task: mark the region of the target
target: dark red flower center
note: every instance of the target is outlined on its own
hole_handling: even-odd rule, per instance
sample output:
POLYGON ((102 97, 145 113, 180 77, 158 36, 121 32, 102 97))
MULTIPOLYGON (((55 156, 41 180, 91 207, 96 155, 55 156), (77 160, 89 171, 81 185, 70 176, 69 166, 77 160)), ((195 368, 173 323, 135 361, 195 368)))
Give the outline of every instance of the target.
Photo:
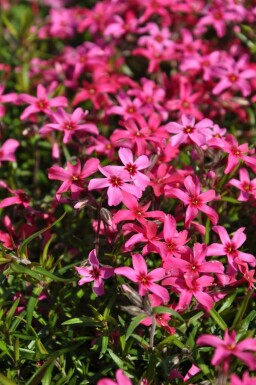
POLYGON ((122 179, 116 176, 111 176, 109 180, 109 181, 113 187, 121 187, 123 185, 123 181, 121 180, 122 179))
POLYGON ((90 274, 93 279, 97 279, 101 276, 101 272, 99 268, 95 267, 94 267, 90 270, 90 274))
POLYGON ((194 207, 197 207, 201 205, 202 201, 200 197, 195 195, 196 196, 191 196, 189 200, 189 204, 194 207))
POLYGON ((37 107, 42 110, 47 109, 49 105, 49 102, 48 101, 44 99, 40 99, 37 103, 37 107))
POLYGON ((138 275, 137 276, 138 283, 139 281, 141 284, 146 286, 150 286, 151 282, 152 282, 152 278, 145 273, 143 272, 142 272, 138 275))
POLYGON ((64 129, 70 131, 74 130, 77 126, 76 123, 75 123, 71 121, 68 121, 64 123, 63 128, 64 129))
POLYGON ((189 134, 193 132, 194 131, 194 127, 188 126, 186 127, 185 127, 183 131, 187 134, 189 134))
POLYGON ((238 76, 234 74, 230 74, 228 77, 231 82, 233 83, 237 81, 238 80, 238 76))
POLYGON ((237 249, 235 244, 231 242, 232 243, 227 243, 224 248, 224 251, 228 254, 234 255, 237 254, 237 249))
POLYGON ((137 171, 137 167, 136 164, 134 164, 128 163, 125 168, 125 170, 127 170, 130 174, 132 176, 136 175, 137 171))

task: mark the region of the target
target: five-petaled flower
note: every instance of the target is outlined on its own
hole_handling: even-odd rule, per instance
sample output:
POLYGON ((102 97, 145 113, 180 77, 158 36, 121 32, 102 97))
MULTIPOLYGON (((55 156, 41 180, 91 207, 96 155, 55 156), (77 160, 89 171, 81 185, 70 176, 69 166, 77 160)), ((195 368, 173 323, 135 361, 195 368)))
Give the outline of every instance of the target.
POLYGON ((83 277, 78 281, 79 286, 85 284, 83 283, 94 282, 93 286, 93 290, 95 294, 99 296, 104 294, 104 284, 103 279, 107 279, 114 275, 114 270, 112 267, 106 266, 101 266, 98 259, 96 255, 96 251, 94 248, 89 254, 88 260, 90 265, 89 267, 79 267, 75 266, 76 271, 83 277))
POLYGON ((233 330, 230 335, 226 329, 223 340, 216 336, 210 335, 208 334, 200 336, 196 341, 198 345, 205 345, 214 346, 216 349, 211 361, 211 365, 220 365, 222 364, 224 372, 227 372, 229 369, 231 357, 234 356, 241 360, 252 370, 256 370, 256 358, 252 352, 256 352, 256 339, 250 338, 245 339, 240 342, 236 342, 236 332, 233 330))
POLYGON ((139 286, 139 293, 142 297, 149 291, 155 294, 162 299, 163 303, 168 302, 169 300, 169 294, 167 290, 161 286, 153 282, 162 280, 165 276, 165 270, 162 268, 157 268, 148 273, 147 266, 144 258, 139 254, 134 254, 132 257, 133 268, 124 266, 123 267, 119 267, 115 269, 115 274, 124 276, 134 282, 137 282, 139 286))

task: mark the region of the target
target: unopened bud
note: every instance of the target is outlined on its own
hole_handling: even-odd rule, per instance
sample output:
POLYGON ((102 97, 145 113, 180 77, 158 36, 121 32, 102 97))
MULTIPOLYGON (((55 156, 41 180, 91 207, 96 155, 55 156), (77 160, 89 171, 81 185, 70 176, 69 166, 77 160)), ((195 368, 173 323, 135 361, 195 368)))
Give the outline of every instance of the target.
POLYGON ((124 293, 132 303, 141 308, 143 308, 143 301, 141 296, 131 287, 127 284, 123 285, 121 287, 124 293))
POLYGON ((108 226, 112 226, 113 224, 111 212, 107 209, 105 208, 101 208, 100 211, 100 215, 104 223, 108 225, 108 226))
POLYGON ((136 306, 121 306, 121 309, 130 314, 131 315, 136 316, 140 314, 144 314, 143 313, 142 309, 136 306))
POLYGON ((83 209, 83 208, 88 206, 89 200, 90 199, 86 199, 82 200, 76 203, 74 206, 75 209, 83 209))
POLYGON ((147 314, 151 315, 152 313, 152 307, 151 302, 147 294, 143 297, 143 308, 147 314))

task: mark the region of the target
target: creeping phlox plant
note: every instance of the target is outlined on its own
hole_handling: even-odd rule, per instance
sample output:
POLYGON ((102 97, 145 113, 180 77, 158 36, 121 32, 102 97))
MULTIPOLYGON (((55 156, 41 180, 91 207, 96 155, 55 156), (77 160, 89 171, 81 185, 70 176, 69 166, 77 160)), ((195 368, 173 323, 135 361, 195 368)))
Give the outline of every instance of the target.
POLYGON ((255 295, 256 237, 256 157, 255 153, 256 133, 255 122, 256 104, 256 2, 252 0, 98 0, 0 0, 0 11, 0 239, 0 383, 4 385, 170 385, 256 385, 256 306, 255 295))

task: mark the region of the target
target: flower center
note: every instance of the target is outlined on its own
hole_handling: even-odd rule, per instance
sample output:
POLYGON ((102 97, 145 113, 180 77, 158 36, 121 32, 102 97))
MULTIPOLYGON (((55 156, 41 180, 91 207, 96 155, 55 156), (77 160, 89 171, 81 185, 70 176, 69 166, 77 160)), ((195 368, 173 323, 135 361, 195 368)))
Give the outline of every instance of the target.
POLYGON ((150 286, 152 279, 153 278, 149 277, 146 273, 143 272, 141 273, 137 276, 138 282, 139 282, 143 285, 146 286, 150 286))
POLYGON ((42 110, 46 109, 47 107, 48 109, 49 103, 47 100, 41 99, 37 102, 37 107, 42 110))
MULTIPOLYGON (((190 107, 190 103, 186 101, 185 100, 182 104, 182 107, 186 109, 190 107)), ((188 127, 186 128, 190 130, 189 132, 188 130, 188 134, 191 130, 191 128, 191 127, 188 127)))
POLYGON ((221 20, 222 19, 222 15, 220 11, 216 11, 213 15, 213 17, 217 20, 221 20))
POLYGON ((161 43, 161 41, 162 43, 164 39, 163 38, 161 35, 157 35, 155 38, 156 41, 161 43))
POLYGON ((125 170, 127 170, 130 174, 132 176, 136 175, 137 171, 137 167, 136 164, 132 164, 130 163, 126 165, 125 170))
POLYGON ((121 187, 123 184, 123 182, 119 177, 115 176, 111 176, 109 180, 109 181, 113 187, 121 187))
POLYGON ((237 253, 236 246, 232 243, 228 243, 226 244, 224 249, 227 254, 229 254, 233 255, 237 253))
POLYGON ((127 110, 128 113, 133 114, 135 112, 135 108, 131 106, 132 107, 128 107, 127 110))
POLYGON ((177 245, 176 245, 174 241, 170 240, 169 242, 168 240, 167 247, 168 251, 169 251, 172 252, 170 251, 175 251, 177 245))
POLYGON ((70 121, 66 122, 65 122, 63 126, 64 129, 70 131, 74 130, 76 128, 76 124, 74 122, 70 121))
POLYGON ((184 128, 184 132, 187 134, 189 134, 193 132, 194 130, 194 128, 190 126, 188 126, 184 128))
POLYGON ((232 154, 238 157, 241 156, 241 152, 237 147, 233 147, 231 150, 232 154))
POLYGON ((251 191, 252 189, 252 188, 251 184, 244 182, 242 185, 243 189, 246 191, 251 191))
POLYGON ((191 196, 189 202, 190 200, 190 205, 194 207, 196 207, 200 206, 200 205, 202 202, 199 196, 191 196))
POLYGON ((90 274, 93 279, 98 279, 101 275, 100 269, 96 268, 98 267, 94 267, 90 270, 90 274))
POLYGON ((90 88, 89 91, 89 93, 93 95, 94 93, 95 95, 95 91, 96 92, 94 88, 90 88))
POLYGON ((231 82, 233 83, 237 81, 238 79, 237 75, 233 74, 230 74, 228 77, 231 82))

